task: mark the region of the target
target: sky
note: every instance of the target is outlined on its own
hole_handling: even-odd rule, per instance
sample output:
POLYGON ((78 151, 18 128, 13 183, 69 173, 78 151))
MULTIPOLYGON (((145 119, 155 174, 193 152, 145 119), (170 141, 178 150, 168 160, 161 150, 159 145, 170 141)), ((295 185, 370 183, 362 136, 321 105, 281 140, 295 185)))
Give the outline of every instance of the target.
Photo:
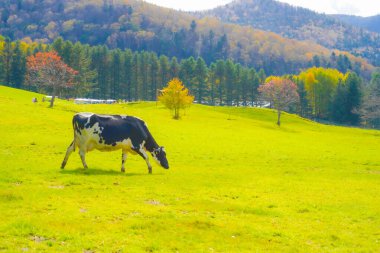
MULTIPOLYGON (((292 5, 304 7, 321 13, 332 14, 347 14, 359 16, 371 16, 375 15, 380 14, 380 0, 279 0, 282 2, 286 2, 292 5)), ((229 3, 232 0, 189 0, 191 1, 183 0, 144 0, 158 5, 186 11, 211 9, 215 7, 229 3)))

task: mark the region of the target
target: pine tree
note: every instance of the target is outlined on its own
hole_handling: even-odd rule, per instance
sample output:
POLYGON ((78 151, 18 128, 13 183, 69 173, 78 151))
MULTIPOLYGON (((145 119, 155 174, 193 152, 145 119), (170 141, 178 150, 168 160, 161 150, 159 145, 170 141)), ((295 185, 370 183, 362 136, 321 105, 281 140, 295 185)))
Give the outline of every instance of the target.
POLYGON ((13 51, 11 42, 9 38, 6 38, 5 43, 4 41, 3 58, 3 62, 4 76, 4 80, 6 85, 11 85, 11 63, 13 51))
POLYGON ((168 82, 170 78, 170 73, 169 75, 170 69, 169 60, 167 56, 161 55, 159 58, 160 64, 160 68, 161 74, 159 88, 160 89, 168 82))
POLYGON ((207 86, 208 70, 207 66, 205 62, 200 56, 197 60, 195 70, 195 79, 196 91, 195 91, 197 103, 202 103, 205 94, 207 90, 207 86))
POLYGON ((53 42, 52 46, 54 50, 55 51, 59 54, 58 55, 62 56, 63 55, 64 41, 62 38, 63 37, 59 37, 53 42))
POLYGON ((194 75, 196 64, 196 62, 194 58, 193 57, 189 57, 189 58, 182 60, 180 64, 180 79, 183 80, 184 80, 184 84, 189 90, 191 94, 194 94, 194 81, 195 73, 194 75))
POLYGON ((225 96, 225 62, 221 60, 218 60, 216 63, 215 76, 215 81, 217 88, 217 90, 216 88, 218 94, 217 96, 219 101, 219 105, 223 105, 224 104, 225 96))
POLYGON ((157 93, 158 88, 158 84, 160 67, 160 63, 158 58, 156 54, 154 53, 152 53, 150 57, 150 62, 151 66, 150 70, 151 72, 150 76, 151 80, 151 86, 149 87, 150 93, 150 100, 155 102, 157 93))
POLYGON ((347 122, 348 114, 347 116, 347 111, 348 95, 346 86, 340 81, 337 87, 332 101, 331 108, 331 116, 332 120, 336 122, 343 123, 347 122))
POLYGON ((113 50, 112 54, 111 67, 110 79, 111 83, 111 98, 115 99, 119 99, 121 98, 120 93, 120 87, 121 79, 120 81, 121 73, 121 52, 118 48, 118 50, 113 50))
POLYGON ((130 50, 126 50, 123 55, 123 64, 124 62, 123 71, 123 91, 125 88, 125 90, 127 101, 132 101, 132 79, 133 65, 132 67, 133 54, 130 50))
POLYGON ((174 78, 178 78, 179 76, 180 66, 176 57, 174 57, 171 59, 170 72, 172 80, 174 78))
POLYGON ((235 77, 235 68, 234 64, 231 60, 227 60, 226 62, 225 69, 225 81, 226 99, 227 105, 232 105, 234 89, 235 77))
POLYGON ((74 87, 73 92, 75 97, 85 97, 89 95, 96 89, 95 84, 96 76, 97 74, 95 70, 91 69, 91 59, 88 50, 78 42, 74 45, 73 49, 72 62, 71 67, 78 72, 76 79, 76 84, 74 87))
POLYGON ((376 72, 374 73, 373 73, 370 85, 368 88, 368 93, 362 105, 362 107, 360 111, 361 113, 361 118, 366 126, 369 126, 375 128, 380 128, 380 72, 376 72))
POLYGON ((21 46, 19 41, 18 40, 15 44, 13 52, 11 59, 10 77, 10 85, 13 87, 20 88, 23 86, 24 82, 24 78, 26 71, 26 60, 25 55, 22 51, 21 46))
POLYGON ((359 77, 354 73, 350 72, 347 77, 345 81, 347 89, 347 102, 346 106, 347 118, 348 123, 352 125, 358 125, 360 121, 360 117, 358 112, 361 105, 362 99, 362 95, 360 85, 361 85, 361 81, 359 77))

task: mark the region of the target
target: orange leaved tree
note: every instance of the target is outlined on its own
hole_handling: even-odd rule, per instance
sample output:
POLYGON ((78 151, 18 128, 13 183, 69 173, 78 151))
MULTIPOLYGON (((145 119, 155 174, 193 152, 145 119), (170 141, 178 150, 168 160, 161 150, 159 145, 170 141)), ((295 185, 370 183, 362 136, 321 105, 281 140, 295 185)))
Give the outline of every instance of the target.
POLYGON ((184 86, 180 80, 176 78, 175 78, 170 81, 169 80, 168 86, 161 90, 161 94, 158 98, 158 100, 164 104, 167 108, 173 111, 173 118, 175 119, 179 119, 180 117, 180 109, 183 109, 191 105, 194 99, 194 96, 189 95, 189 90, 186 88, 184 86))
POLYGON ((29 85, 34 85, 39 88, 44 87, 50 89, 52 97, 50 103, 50 107, 53 107, 55 98, 58 92, 62 89, 74 85, 75 76, 79 73, 71 68, 62 61, 60 56, 56 52, 52 51, 53 52, 39 52, 27 58, 27 73, 26 77, 29 85))
POLYGON ((276 110, 278 114, 277 125, 280 126, 280 122, 281 112, 287 109, 290 105, 299 101, 299 96, 297 92, 297 86, 290 80, 279 77, 268 77, 267 82, 259 87, 259 91, 265 100, 271 103, 276 110))

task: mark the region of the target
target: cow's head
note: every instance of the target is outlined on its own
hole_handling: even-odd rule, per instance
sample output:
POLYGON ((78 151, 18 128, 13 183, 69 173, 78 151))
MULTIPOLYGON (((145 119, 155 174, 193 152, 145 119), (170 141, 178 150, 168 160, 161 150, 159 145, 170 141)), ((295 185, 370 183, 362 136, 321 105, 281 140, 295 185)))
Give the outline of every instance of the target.
POLYGON ((151 153, 156 162, 161 166, 166 169, 169 169, 169 165, 166 157, 166 153, 164 147, 159 147, 155 149, 151 153))

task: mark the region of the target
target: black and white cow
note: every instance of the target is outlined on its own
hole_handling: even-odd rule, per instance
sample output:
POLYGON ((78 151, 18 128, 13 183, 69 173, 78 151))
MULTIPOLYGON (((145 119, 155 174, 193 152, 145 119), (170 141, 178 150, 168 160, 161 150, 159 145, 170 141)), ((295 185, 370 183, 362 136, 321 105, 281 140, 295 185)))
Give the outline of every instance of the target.
POLYGON ((149 131, 145 122, 138 118, 130 116, 114 115, 102 115, 90 113, 78 113, 73 117, 74 139, 68 148, 64 159, 61 166, 63 170, 71 153, 78 147, 80 156, 85 170, 87 167, 85 156, 86 152, 96 149, 102 151, 112 151, 122 149, 122 163, 121 172, 125 171, 124 165, 127 157, 127 153, 138 154, 145 160, 148 166, 149 173, 152 173, 152 167, 149 161, 148 156, 146 151, 150 152, 152 156, 160 166, 168 170, 169 166, 164 148, 158 145, 149 131))

